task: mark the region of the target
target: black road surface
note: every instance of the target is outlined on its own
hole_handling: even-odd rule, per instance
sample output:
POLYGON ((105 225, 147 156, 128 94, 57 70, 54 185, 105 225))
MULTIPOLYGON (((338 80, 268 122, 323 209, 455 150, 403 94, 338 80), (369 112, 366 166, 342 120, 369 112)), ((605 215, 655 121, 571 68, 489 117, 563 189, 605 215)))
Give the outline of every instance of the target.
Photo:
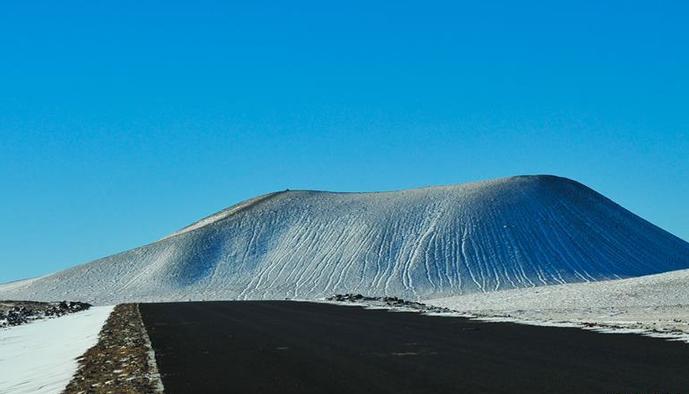
POLYGON ((362 309, 357 307, 287 301, 203 302, 154 304, 141 304, 141 312, 152 342, 164 386, 167 393, 456 393, 479 392, 678 392, 689 392, 689 345, 630 334, 621 335, 601 334, 574 328, 539 327, 505 323, 486 323, 466 319, 362 309))

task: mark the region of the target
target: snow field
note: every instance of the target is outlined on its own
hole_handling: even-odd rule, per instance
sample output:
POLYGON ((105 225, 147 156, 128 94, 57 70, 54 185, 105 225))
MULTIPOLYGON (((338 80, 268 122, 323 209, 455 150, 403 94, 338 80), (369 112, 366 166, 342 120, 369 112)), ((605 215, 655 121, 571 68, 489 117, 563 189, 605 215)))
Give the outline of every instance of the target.
POLYGON ((462 313, 493 321, 508 321, 542 325, 565 326, 575 326, 607 332, 632 332, 667 338, 674 338, 689 342, 689 269, 620 280, 580 283, 524 289, 509 290, 483 294, 473 294, 428 300, 427 304, 449 308, 462 313))
POLYGON ((28 324, 0 330, 0 393, 58 393, 62 392, 78 368, 77 358, 97 343, 99 333, 112 310, 113 306, 102 306, 52 319, 39 320, 28 324))

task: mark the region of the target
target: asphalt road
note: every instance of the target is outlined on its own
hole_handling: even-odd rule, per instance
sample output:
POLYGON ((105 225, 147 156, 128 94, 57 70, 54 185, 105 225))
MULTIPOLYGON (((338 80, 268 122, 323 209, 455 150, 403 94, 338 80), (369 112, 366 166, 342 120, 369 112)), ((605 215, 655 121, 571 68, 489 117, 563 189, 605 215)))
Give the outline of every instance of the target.
POLYGON ((167 393, 433 393, 506 392, 689 392, 689 345, 629 334, 619 335, 602 334, 573 328, 538 327, 506 323, 486 323, 457 318, 427 316, 411 313, 398 313, 347 306, 281 301, 252 302, 210 302, 142 304, 140 309, 154 348, 163 383, 167 393))

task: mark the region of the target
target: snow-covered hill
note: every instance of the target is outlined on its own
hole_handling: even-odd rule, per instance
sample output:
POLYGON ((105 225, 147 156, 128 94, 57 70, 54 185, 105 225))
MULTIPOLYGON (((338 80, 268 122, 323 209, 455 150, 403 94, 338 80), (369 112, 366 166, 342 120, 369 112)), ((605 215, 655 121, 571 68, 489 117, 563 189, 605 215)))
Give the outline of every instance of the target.
POLYGON ((596 192, 572 180, 551 176, 522 176, 469 184, 379 193, 336 193, 309 191, 286 191, 258 197, 210 216, 155 243, 23 283, 0 286, 0 299, 74 299, 101 304, 131 300, 135 301, 221 299, 314 298, 340 293, 357 292, 372 295, 393 295, 414 299, 552 284, 638 276, 689 267, 689 244, 636 216, 596 192))

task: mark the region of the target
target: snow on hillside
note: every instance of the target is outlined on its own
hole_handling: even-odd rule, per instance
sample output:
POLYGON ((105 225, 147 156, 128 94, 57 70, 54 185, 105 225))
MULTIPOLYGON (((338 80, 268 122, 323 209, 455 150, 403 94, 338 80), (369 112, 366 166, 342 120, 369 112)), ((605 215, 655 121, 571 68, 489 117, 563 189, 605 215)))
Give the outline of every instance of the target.
POLYGON ((544 285, 632 277, 689 267, 689 244, 638 217, 594 191, 572 180, 551 176, 522 176, 469 184, 377 193, 335 193, 308 191, 279 192, 249 200, 200 221, 160 241, 32 281, 0 287, 0 298, 48 300, 75 299, 102 305, 124 301, 159 301, 166 300, 318 298, 340 293, 399 296, 414 299, 544 285))
POLYGON ((459 312, 484 317, 491 317, 502 320, 551 325, 572 324, 586 327, 605 328, 615 331, 635 331, 654 334, 660 336, 679 337, 689 342, 689 269, 659 274, 620 280, 570 284, 493 292, 488 294, 472 294, 424 301, 428 304, 452 309, 459 312))
POLYGON ((274 193, 271 193, 253 198, 239 203, 200 220, 190 225, 163 238, 164 239, 170 238, 174 236, 189 232, 216 222, 226 218, 263 200, 271 197, 278 192, 274 193))
POLYGON ((99 333, 113 307, 95 307, 88 310, 52 319, 36 321, 25 325, 0 329, 0 393, 59 393, 63 391, 78 368, 77 358, 97 343, 99 333))

